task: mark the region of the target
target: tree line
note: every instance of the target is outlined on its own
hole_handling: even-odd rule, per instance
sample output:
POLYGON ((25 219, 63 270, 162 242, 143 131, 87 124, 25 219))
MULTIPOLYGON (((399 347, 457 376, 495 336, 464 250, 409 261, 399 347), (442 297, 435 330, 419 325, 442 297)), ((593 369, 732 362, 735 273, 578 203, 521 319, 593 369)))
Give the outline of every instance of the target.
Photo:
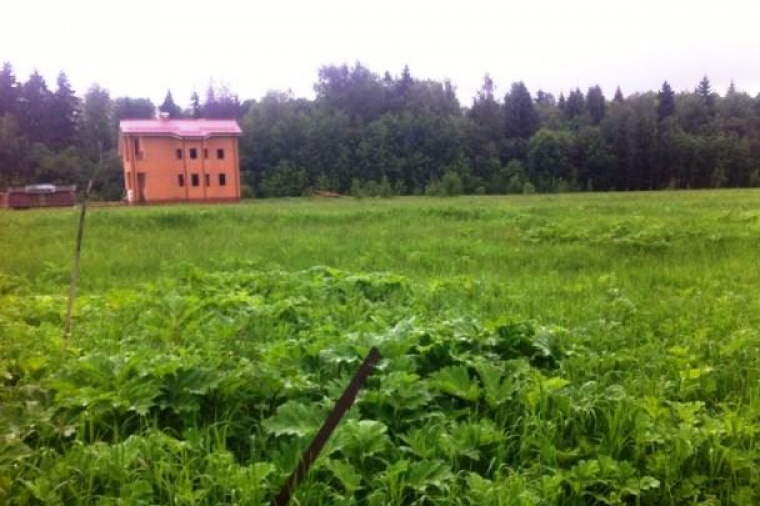
POLYGON ((169 90, 164 101, 158 107, 148 98, 122 97, 112 98, 108 90, 94 83, 80 98, 73 90, 64 71, 58 74, 55 87, 49 86, 43 76, 35 70, 25 82, 17 79, 12 65, 6 61, 0 71, 0 187, 38 183, 74 184, 83 189, 90 177, 95 176, 94 190, 96 198, 118 201, 124 194, 122 164, 118 151, 118 124, 123 119, 154 119, 158 112, 164 112, 173 118, 243 118, 246 107, 228 87, 209 85, 203 102, 195 92, 184 110, 176 104, 169 90))
POLYGON ((319 69, 314 99, 299 98, 285 92, 271 92, 259 100, 241 101, 229 88, 209 86, 203 100, 194 92, 185 108, 176 104, 170 91, 158 108, 147 98, 120 97, 112 99, 107 91, 95 84, 79 99, 62 72, 51 90, 36 71, 24 83, 17 80, 9 63, 4 64, 0 77, 0 185, 34 182, 83 183, 101 158, 105 168, 97 188, 102 198, 119 199, 123 191, 119 156, 115 152, 118 120, 155 117, 158 110, 174 118, 236 118, 242 126, 241 161, 246 196, 296 196, 319 190, 363 195, 487 193, 491 194, 603 190, 641 190, 760 186, 760 95, 752 97, 732 85, 723 96, 715 92, 706 76, 690 91, 675 92, 666 81, 658 91, 624 95, 619 88, 609 100, 598 85, 555 95, 539 90, 532 94, 523 82, 515 83, 501 96, 488 75, 469 106, 460 105, 452 82, 416 78, 406 66, 399 75, 377 74, 362 65, 330 65, 319 69))

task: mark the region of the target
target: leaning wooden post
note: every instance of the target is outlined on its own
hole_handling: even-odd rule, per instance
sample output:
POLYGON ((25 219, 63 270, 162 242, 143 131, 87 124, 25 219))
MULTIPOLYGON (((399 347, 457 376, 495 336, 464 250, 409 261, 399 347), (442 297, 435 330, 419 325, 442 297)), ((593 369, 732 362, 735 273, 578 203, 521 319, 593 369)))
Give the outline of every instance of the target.
POLYGON ((376 347, 372 347, 339 400, 308 448, 304 453, 296 468, 289 477, 277 496, 272 502, 272 506, 286 506, 290 500, 292 492, 296 489, 299 483, 306 475, 334 430, 347 410, 351 407, 360 389, 380 358, 380 353, 376 347))
POLYGON ((66 316, 64 324, 64 336, 67 337, 71 335, 73 306, 76 293, 76 288, 79 276, 80 268, 81 249, 83 239, 86 210, 89 198, 95 177, 102 166, 102 146, 100 142, 98 146, 99 152, 99 159, 98 166, 89 180, 85 190, 81 204, 75 247, 69 291, 66 316))

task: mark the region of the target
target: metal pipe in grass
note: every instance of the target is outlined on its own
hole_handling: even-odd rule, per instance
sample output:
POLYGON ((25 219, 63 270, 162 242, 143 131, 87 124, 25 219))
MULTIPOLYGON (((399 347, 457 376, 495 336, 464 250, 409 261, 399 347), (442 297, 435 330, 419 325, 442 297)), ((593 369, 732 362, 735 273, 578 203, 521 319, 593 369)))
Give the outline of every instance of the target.
POLYGON ((359 391, 381 357, 380 352, 376 347, 372 347, 347 387, 308 448, 304 453, 295 469, 289 477, 278 494, 272 502, 272 506, 286 506, 289 502, 293 492, 307 473, 345 413, 353 404, 359 391))

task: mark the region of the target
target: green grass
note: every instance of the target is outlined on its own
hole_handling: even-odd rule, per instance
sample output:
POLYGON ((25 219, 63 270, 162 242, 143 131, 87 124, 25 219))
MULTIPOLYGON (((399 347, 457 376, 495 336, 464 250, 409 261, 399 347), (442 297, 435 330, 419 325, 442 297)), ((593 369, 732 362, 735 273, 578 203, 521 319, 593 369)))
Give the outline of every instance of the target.
MULTIPOLYGON (((465 277, 486 284, 500 295, 498 304, 521 316, 578 325, 593 317, 597 300, 611 287, 644 304, 691 288, 717 295, 725 291, 751 293, 760 280, 757 251, 760 244, 760 193, 753 191, 724 191, 436 199, 258 201, 236 206, 212 206, 92 209, 88 219, 82 263, 81 287, 85 294, 116 287, 134 287, 189 264, 203 269, 249 261, 294 271, 321 264, 351 271, 384 271, 402 274, 416 281, 465 277)), ((46 280, 67 281, 76 221, 76 210, 3 212, 0 217, 0 272, 24 276, 43 289, 51 289, 46 280)), ((490 295, 482 303, 487 306, 493 301, 490 295)))
POLYGON ((0 212, 0 474, 0 502, 27 504, 263 504, 273 496, 369 346, 378 345, 385 359, 296 498, 303 504, 559 504, 758 504, 760 485, 760 191, 723 191, 492 197, 256 201, 234 206, 181 206, 93 209, 88 216, 73 337, 63 341, 61 330, 77 214, 75 210, 0 212))

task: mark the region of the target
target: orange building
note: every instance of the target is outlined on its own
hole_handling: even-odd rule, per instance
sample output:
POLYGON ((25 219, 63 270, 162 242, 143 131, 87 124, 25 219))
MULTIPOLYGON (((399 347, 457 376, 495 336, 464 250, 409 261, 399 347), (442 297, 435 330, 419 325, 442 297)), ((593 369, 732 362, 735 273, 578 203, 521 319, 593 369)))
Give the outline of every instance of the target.
POLYGON ((124 120, 120 122, 120 134, 119 147, 123 162, 125 186, 128 204, 146 204, 164 202, 197 201, 240 201, 240 179, 238 139, 242 131, 234 120, 177 120, 161 118, 154 120, 124 120))

